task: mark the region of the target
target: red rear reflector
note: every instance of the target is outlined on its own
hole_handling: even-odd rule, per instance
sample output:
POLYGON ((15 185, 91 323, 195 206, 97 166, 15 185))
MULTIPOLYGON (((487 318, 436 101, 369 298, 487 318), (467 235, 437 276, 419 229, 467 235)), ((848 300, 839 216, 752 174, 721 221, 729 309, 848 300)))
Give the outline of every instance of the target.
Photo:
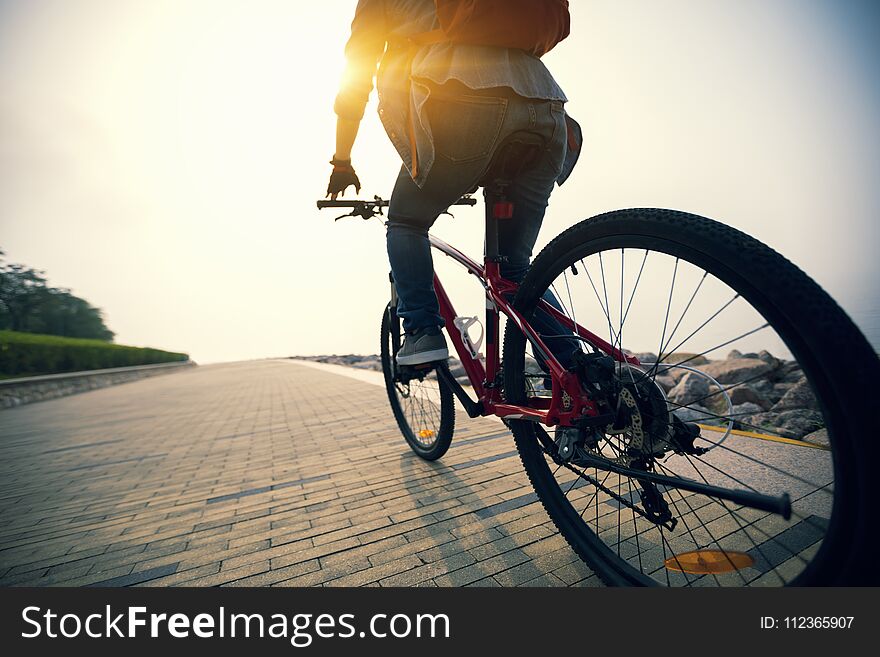
POLYGON ((494 202, 493 209, 493 218, 498 219, 510 219, 513 215, 514 203, 507 201, 494 202))

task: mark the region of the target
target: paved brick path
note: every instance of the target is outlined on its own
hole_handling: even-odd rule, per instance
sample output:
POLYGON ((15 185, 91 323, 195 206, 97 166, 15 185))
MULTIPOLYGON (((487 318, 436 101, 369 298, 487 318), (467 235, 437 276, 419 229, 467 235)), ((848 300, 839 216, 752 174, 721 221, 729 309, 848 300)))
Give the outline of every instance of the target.
POLYGON ((126 585, 437 586, 600 585, 597 579, 558 535, 531 490, 507 432, 496 421, 460 419, 451 450, 439 463, 426 463, 411 453, 399 435, 382 388, 287 361, 261 361, 210 366, 0 412, 0 585, 126 585))

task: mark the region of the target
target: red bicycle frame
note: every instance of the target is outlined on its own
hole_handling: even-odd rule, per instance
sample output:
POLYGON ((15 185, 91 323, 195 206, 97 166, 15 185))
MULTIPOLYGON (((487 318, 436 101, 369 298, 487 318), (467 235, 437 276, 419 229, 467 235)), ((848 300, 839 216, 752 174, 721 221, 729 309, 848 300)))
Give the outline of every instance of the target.
MULTIPOLYGON (((501 277, 498 263, 488 258, 482 266, 455 248, 430 234, 430 242, 433 247, 459 263, 481 282, 486 293, 485 364, 472 354, 461 333, 453 329, 457 314, 436 272, 434 276, 434 288, 447 331, 477 396, 481 415, 494 415, 502 418, 530 420, 549 426, 571 426, 572 420, 598 416, 599 412, 595 404, 584 392, 575 374, 563 368, 543 341, 538 333, 508 301, 518 289, 518 285, 501 277), (499 339, 500 312, 516 324, 546 363, 553 382, 551 399, 533 398, 524 406, 507 403, 502 399, 498 383, 500 371, 500 352, 499 339)), ((539 307, 581 338, 612 357, 617 361, 639 366, 638 359, 627 354, 575 322, 562 312, 542 299, 539 307)))

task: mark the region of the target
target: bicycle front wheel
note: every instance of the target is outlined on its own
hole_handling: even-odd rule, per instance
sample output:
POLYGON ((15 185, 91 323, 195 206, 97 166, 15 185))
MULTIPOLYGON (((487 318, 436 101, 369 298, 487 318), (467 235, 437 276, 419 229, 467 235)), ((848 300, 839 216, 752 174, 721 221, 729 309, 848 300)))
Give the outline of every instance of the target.
POLYGON ((454 400, 453 393, 438 378, 433 370, 418 375, 411 367, 404 372, 396 365, 395 357, 403 338, 401 326, 393 306, 389 304, 383 314, 380 336, 382 369, 392 411, 405 440, 416 454, 427 460, 436 460, 443 456, 449 448, 454 433, 454 400))
MULTIPOLYGON (((634 209, 608 213, 579 223, 555 239, 537 257, 519 289, 514 305, 533 323, 541 300, 552 293, 567 317, 594 332, 593 339, 567 340, 568 348, 595 360, 614 353, 610 346, 637 357, 642 365, 628 364, 616 356, 601 383, 587 380, 586 368, 578 376, 616 415, 613 424, 562 430, 520 420, 510 422, 525 469, 546 510, 575 551, 609 584, 686 586, 809 585, 875 584, 879 579, 870 550, 876 514, 867 493, 878 449, 868 434, 874 425, 872 393, 876 393, 880 370, 876 354, 849 318, 817 284, 779 254, 743 233, 703 217, 668 210, 634 209), (790 499, 790 519, 705 492, 712 487, 790 499), (565 448, 575 436, 575 457, 565 448)), ((504 394, 513 403, 539 405, 549 393, 531 382, 546 378, 534 349, 511 321, 507 323, 504 353, 504 394)))

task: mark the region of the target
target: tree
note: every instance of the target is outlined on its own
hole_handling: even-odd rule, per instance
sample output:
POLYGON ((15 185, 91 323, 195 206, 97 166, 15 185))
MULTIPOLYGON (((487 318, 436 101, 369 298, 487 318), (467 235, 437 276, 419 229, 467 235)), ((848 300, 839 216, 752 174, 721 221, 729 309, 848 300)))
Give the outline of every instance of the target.
POLYGON ((71 294, 70 290, 48 287, 45 272, 22 265, 4 262, 5 253, 0 249, 0 329, 84 338, 89 338, 112 341, 114 334, 105 326, 102 311, 84 300, 71 294))

